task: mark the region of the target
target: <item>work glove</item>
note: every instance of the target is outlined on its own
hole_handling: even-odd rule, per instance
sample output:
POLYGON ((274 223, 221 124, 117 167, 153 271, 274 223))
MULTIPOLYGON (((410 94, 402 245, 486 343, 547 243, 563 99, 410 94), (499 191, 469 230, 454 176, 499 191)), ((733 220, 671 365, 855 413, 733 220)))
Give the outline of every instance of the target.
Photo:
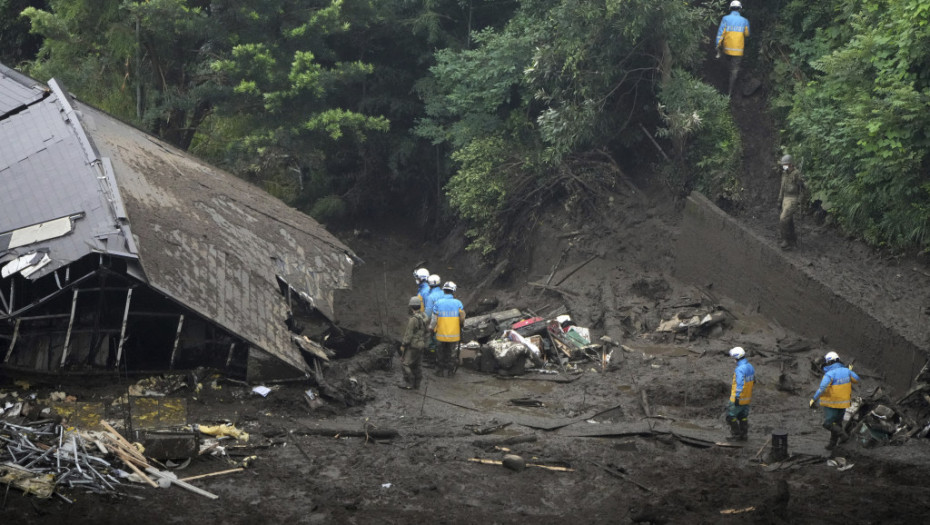
POLYGON ((715 58, 718 59, 721 57, 721 53, 719 48, 717 48, 716 53, 716 54, 715 58))
POLYGON ((816 407, 816 402, 814 399, 810 399, 809 406, 811 409, 815 409, 816 407))
POLYGON ((735 406, 740 406, 740 399, 738 396, 734 398, 734 402, 735 406))

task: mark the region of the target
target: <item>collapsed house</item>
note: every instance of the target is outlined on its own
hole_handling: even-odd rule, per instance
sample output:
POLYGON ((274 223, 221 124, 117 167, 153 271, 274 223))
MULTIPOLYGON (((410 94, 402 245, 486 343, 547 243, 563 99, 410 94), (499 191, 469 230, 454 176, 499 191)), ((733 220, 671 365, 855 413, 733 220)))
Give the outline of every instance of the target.
POLYGON ((257 188, 74 99, 54 78, 46 86, 0 65, 0 243, 0 358, 5 369, 47 373, 142 372, 210 367, 238 377, 263 378, 303 376, 310 371, 301 351, 312 350, 312 341, 296 335, 307 329, 312 338, 333 324, 333 290, 348 287, 355 255, 317 222, 257 188))

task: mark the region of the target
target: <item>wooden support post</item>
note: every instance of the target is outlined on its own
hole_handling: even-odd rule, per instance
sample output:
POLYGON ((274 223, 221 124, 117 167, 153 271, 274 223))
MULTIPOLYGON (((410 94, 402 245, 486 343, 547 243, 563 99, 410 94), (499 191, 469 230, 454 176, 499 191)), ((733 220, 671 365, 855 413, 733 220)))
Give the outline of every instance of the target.
POLYGON ((120 363, 123 347, 125 340, 125 335, 128 319, 128 315, 130 308, 131 300, 133 289, 131 288, 127 291, 127 296, 120 335, 120 339, 118 347, 115 366, 118 368, 120 363))
POLYGON ((70 314, 69 323, 63 347, 62 355, 59 368, 63 368, 65 364, 69 349, 70 340, 75 316, 77 302, 79 294, 79 289, 75 288, 73 292, 72 306, 70 314))
POLYGON ((231 362, 233 356, 234 348, 236 344, 234 341, 233 343, 231 343, 229 348, 228 355, 225 365, 227 368, 230 366, 231 362))
POLYGON ((18 338, 19 331, 21 319, 17 319, 15 325, 14 329, 14 333, 7 352, 4 361, 5 364, 10 358, 18 338))
POLYGON ((185 316, 182 313, 179 318, 178 325, 176 333, 176 337, 174 343, 171 355, 169 369, 173 371, 176 355, 177 349, 179 345, 180 336, 182 332, 183 325, 185 316))

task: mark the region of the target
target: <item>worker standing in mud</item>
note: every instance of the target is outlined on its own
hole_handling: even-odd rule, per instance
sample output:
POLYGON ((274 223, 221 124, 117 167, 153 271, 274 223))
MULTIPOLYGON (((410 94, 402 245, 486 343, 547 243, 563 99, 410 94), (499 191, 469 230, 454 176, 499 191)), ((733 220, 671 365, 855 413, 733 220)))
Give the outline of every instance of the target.
POLYGON ((748 440, 748 419, 754 383, 754 368, 748 361, 745 350, 740 347, 734 347, 729 352, 729 356, 736 361, 726 419, 730 427, 731 433, 728 439, 743 441, 748 440))
POLYGON ((795 248, 797 244, 797 238, 794 221, 794 217, 799 206, 802 188, 802 182, 800 170, 795 167, 792 155, 784 155, 781 160, 782 173, 779 197, 780 208, 779 233, 780 247, 786 250, 795 248))
POLYGON ((745 42, 749 36, 750 26, 749 21, 740 14, 743 5, 737 0, 730 2, 730 13, 723 17, 719 26, 716 40, 717 58, 719 58, 721 51, 726 55, 729 63, 729 79, 728 96, 732 96, 733 91, 738 75, 744 52, 745 42))
POLYGON ((417 295, 410 298, 408 304, 410 312, 410 316, 400 348, 402 357, 404 384, 398 386, 404 389, 418 389, 422 378, 422 362, 423 352, 428 343, 430 336, 429 322, 423 310, 421 297, 417 295))
POLYGON ((453 377, 458 365, 460 340, 465 318, 465 312, 462 303, 453 296, 458 286, 453 282, 448 280, 442 287, 444 294, 433 304, 430 327, 435 333, 438 344, 437 354, 436 375, 443 377, 453 377))
POLYGON ((859 376, 842 363, 837 353, 831 351, 824 356, 824 376, 818 389, 811 398, 809 405, 811 409, 815 408, 818 398, 824 413, 823 427, 830 431, 831 437, 825 448, 831 450, 835 448, 838 442, 845 442, 849 437, 843 428, 843 422, 846 409, 851 405, 852 384, 860 381, 859 376))

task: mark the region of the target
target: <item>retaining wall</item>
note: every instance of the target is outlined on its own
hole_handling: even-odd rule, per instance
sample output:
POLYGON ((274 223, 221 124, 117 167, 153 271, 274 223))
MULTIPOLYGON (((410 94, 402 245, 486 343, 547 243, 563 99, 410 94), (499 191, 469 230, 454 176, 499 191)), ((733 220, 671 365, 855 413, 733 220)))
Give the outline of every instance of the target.
POLYGON ((702 195, 694 192, 687 200, 676 252, 675 276, 683 281, 706 287, 741 304, 757 307, 759 313, 778 322, 783 326, 807 338, 822 340, 848 361, 852 357, 872 370, 883 373, 887 384, 899 395, 910 388, 913 378, 930 356, 918 346, 890 328, 805 270, 796 266, 776 247, 730 217, 702 195))

